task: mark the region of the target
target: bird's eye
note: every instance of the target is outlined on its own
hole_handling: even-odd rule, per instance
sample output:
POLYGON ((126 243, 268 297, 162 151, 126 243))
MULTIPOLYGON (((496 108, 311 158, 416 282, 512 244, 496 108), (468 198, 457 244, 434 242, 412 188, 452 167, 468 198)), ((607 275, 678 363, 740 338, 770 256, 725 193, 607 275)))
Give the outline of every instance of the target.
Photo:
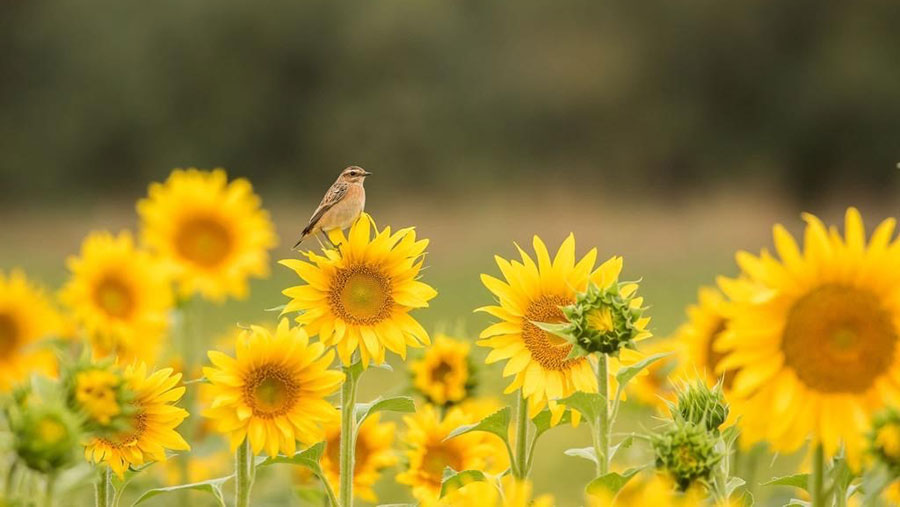
POLYGON ((356 176, 360 173, 359 172, 355 170, 353 170, 348 173, 352 176, 356 176))

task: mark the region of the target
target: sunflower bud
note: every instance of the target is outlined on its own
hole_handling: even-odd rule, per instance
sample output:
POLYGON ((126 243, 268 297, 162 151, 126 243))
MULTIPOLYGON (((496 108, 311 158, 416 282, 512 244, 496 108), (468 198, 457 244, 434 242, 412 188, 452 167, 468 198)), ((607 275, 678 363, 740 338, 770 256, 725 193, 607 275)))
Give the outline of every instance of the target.
POLYGON ((635 349, 635 341, 651 335, 644 329, 649 319, 643 317, 642 298, 635 296, 636 284, 614 282, 603 288, 591 283, 586 291, 578 294, 575 303, 560 308, 568 322, 558 324, 546 323, 533 323, 542 329, 565 339, 574 345, 570 356, 577 357, 597 352, 609 355, 616 355, 623 348, 635 349))
POLYGON ((900 412, 894 409, 889 409, 874 417, 872 429, 868 435, 869 451, 876 460, 884 464, 894 475, 900 475, 900 412))
POLYGON ((725 422, 729 413, 729 407, 725 399, 721 383, 717 383, 713 388, 709 388, 701 379, 693 383, 687 383, 678 391, 675 412, 683 419, 688 422, 704 426, 710 431, 717 432, 719 427, 725 422))
POLYGON ((133 404, 128 402, 133 395, 125 387, 121 370, 109 360, 96 362, 82 361, 65 370, 64 379, 68 402, 73 409, 83 416, 89 429, 100 434, 117 432, 128 426, 133 410, 133 404))
POLYGON ((651 441, 656 457, 656 466, 669 474, 676 483, 681 491, 685 491, 698 481, 708 483, 713 475, 715 467, 723 458, 723 452, 717 444, 719 440, 718 436, 708 431, 704 425, 678 419, 666 430, 659 434, 653 436, 651 441))
POLYGON ((26 466, 33 470, 46 473, 63 469, 75 462, 80 439, 80 422, 78 416, 72 412, 60 401, 45 399, 28 390, 28 392, 20 392, 7 410, 7 416, 16 454, 26 466))

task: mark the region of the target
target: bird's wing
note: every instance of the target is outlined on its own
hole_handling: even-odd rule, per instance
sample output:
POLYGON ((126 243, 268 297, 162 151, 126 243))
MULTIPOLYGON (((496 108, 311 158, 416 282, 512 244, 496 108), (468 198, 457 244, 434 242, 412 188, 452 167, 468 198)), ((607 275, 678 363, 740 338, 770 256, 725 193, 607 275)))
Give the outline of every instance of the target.
POLYGON ((349 188, 349 184, 341 182, 337 182, 328 190, 316 210, 311 217, 307 226, 303 231, 303 235, 307 234, 311 231, 326 212, 343 199, 349 188))

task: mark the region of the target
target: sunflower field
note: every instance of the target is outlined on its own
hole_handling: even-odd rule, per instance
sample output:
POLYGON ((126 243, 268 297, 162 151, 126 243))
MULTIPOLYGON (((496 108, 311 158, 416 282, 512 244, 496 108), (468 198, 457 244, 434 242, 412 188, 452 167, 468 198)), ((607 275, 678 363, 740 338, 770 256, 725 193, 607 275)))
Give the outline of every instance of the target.
POLYGON ((770 243, 736 254, 734 271, 696 289, 696 300, 685 309, 667 309, 642 294, 653 278, 627 269, 628 259, 579 244, 571 233, 555 244, 535 235, 527 245, 512 242, 499 253, 473 252, 494 261, 489 271, 440 275, 441 265, 430 262, 428 234, 411 223, 387 224, 363 212, 347 230, 335 229, 276 260, 272 253, 280 242, 272 218, 247 178, 229 178, 224 170, 176 169, 136 201, 137 231, 92 230, 65 262, 66 279, 59 288, 45 287, 21 267, 0 270, 0 488, 3 506, 249 505, 606 506, 897 505, 900 499, 900 304, 900 247, 893 218, 884 219, 868 232, 857 208, 846 208, 842 224, 804 213, 799 236, 776 223, 770 243), (463 312, 423 325, 434 303, 459 291, 458 276, 480 281, 479 293, 455 295, 463 312), (653 316, 684 313, 673 332, 657 336, 653 316), (216 308, 241 299, 253 310, 239 316, 216 308), (479 329, 467 330, 466 319, 479 322, 479 329))

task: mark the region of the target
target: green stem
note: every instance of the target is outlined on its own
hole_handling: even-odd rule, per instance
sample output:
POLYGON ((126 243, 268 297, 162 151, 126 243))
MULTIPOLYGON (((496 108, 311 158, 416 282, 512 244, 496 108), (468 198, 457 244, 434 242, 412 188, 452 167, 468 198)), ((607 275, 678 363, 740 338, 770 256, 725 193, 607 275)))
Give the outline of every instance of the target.
POLYGON ((356 401, 359 376, 351 372, 352 367, 342 367, 345 377, 341 392, 341 429, 340 452, 340 501, 342 507, 353 507, 353 485, 355 461, 355 451, 356 427, 354 414, 356 401))
POLYGON ((100 476, 97 481, 95 491, 96 507, 110 507, 113 488, 111 482, 111 471, 110 467, 101 464, 100 476))
POLYGON ((14 498, 13 491, 13 486, 15 477, 18 467, 18 460, 14 460, 10 465, 9 470, 8 468, 5 484, 4 493, 6 498, 10 499, 14 498))
POLYGON ((237 449, 236 456, 235 472, 236 484, 236 498, 235 503, 236 507, 250 507, 250 497, 255 475, 254 456, 251 449, 248 435, 237 449))
POLYGON ((527 402, 521 390, 517 406, 517 417, 515 465, 512 472, 517 473, 517 478, 522 479, 527 478, 530 472, 528 465, 527 446, 528 419, 527 410, 527 402))
POLYGON ((320 474, 320 479, 323 484, 326 491, 327 497, 325 504, 326 506, 335 507, 340 507, 340 504, 332 486, 324 474, 320 474))
MULTIPOLYGON (((191 297, 182 301, 180 305, 180 327, 178 334, 178 346, 183 362, 182 373, 184 380, 192 380, 195 367, 200 360, 198 348, 203 346, 200 336, 196 331, 197 306, 195 298, 191 297)), ((179 433, 189 441, 193 441, 196 434, 199 418, 189 417, 180 427, 179 433)), ((188 388, 182 402, 183 406, 192 414, 197 412, 197 397, 195 388, 188 388)), ((179 477, 179 483, 189 483, 189 458, 185 456, 179 456, 177 462, 179 477)), ((182 507, 188 507, 190 503, 190 492, 186 490, 180 492, 177 496, 178 505, 182 507)))
POLYGON ((44 504, 45 507, 52 507, 54 500, 54 490, 56 482, 57 476, 56 472, 51 471, 47 474, 45 487, 44 504))
POLYGON ((825 466, 824 449, 820 442, 816 446, 813 457, 812 470, 809 481, 809 491, 811 495, 811 507, 826 507, 825 477, 824 479, 825 466))
POLYGON ((603 402, 598 415, 598 420, 594 426, 596 432, 594 440, 595 452, 597 456, 597 461, 596 472, 598 477, 609 473, 609 458, 610 436, 611 421, 609 407, 608 357, 604 354, 600 354, 598 360, 597 378, 598 380, 598 392, 603 398, 603 402))

